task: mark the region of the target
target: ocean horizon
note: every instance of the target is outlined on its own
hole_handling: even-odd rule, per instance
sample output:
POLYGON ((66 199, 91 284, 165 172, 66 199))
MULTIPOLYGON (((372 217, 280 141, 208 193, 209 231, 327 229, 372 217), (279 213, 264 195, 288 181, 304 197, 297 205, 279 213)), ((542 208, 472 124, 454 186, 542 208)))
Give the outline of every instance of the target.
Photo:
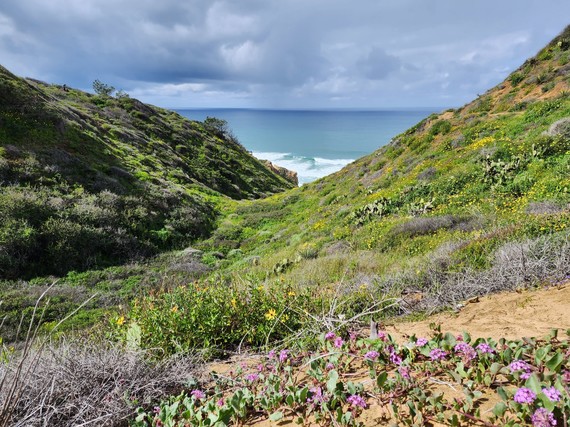
POLYGON ((174 110, 189 119, 202 121, 209 116, 226 120, 229 127, 242 145, 256 157, 297 172, 300 185, 310 182, 335 172, 357 159, 371 153, 390 142, 392 138, 440 109, 367 110, 337 109, 300 110, 254 109, 214 108, 205 109, 188 108, 174 110))

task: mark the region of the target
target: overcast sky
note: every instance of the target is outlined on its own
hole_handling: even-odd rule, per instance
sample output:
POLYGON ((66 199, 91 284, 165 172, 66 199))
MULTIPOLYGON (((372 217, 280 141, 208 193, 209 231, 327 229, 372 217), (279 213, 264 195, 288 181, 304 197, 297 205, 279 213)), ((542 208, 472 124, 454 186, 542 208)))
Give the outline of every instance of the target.
POLYGON ((570 0, 237 0, 227 1, 205 0, 2 0, 0 4, 0 63, 17 74, 89 90, 95 78, 125 90, 132 96, 163 107, 349 108, 439 107, 460 106, 499 82, 570 24, 570 0))

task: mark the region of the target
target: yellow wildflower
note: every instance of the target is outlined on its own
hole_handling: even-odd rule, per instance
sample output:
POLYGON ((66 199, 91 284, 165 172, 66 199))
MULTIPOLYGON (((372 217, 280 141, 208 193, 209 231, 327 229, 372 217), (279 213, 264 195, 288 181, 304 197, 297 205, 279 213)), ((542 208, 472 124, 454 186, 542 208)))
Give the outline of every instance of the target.
POLYGON ((275 318, 277 314, 275 310, 274 309, 270 309, 265 315, 265 318, 270 321, 271 320, 275 319, 275 318))
POLYGON ((178 307, 179 306, 175 305, 171 308, 171 312, 174 313, 176 313, 178 311, 178 307))
POLYGON ((235 308, 236 308, 237 303, 236 298, 232 298, 231 303, 232 307, 235 308))
POLYGON ((120 316, 116 321, 116 324, 120 326, 124 324, 125 322, 125 318, 124 316, 120 316))

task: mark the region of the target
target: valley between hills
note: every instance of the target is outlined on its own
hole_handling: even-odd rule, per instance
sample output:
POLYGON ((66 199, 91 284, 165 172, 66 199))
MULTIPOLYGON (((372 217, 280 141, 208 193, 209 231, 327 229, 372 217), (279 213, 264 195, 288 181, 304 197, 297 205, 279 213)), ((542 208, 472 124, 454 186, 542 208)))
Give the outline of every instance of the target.
POLYGON ((462 107, 429 116, 371 154, 322 179, 297 188, 294 176, 251 157, 223 120, 190 121, 169 110, 147 105, 124 94, 94 94, 17 76, 0 66, 0 426, 86 425, 133 426, 316 425, 349 426, 398 425, 565 426, 570 418, 570 299, 570 31, 569 27, 498 85, 462 107))

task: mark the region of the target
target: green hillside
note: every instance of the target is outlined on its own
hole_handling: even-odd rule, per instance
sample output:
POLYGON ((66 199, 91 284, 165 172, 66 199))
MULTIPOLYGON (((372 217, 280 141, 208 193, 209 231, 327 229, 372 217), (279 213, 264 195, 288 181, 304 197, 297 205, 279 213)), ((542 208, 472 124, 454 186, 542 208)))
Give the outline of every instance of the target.
POLYGON ((260 198, 293 186, 254 158, 227 132, 222 123, 210 120, 203 123, 187 120, 174 112, 147 105, 126 96, 116 97, 90 94, 29 79, 20 79, 0 66, 0 216, 3 220, 0 226, 0 278, 26 278, 48 274, 64 274, 71 270, 80 270, 122 263, 174 248, 183 248, 195 239, 207 237, 213 229, 223 199, 260 198))
MULTIPOLYGON (((359 426, 399 421, 405 425, 552 425, 570 417, 568 339, 555 329, 544 339, 507 340, 446 333, 433 326, 430 338, 405 335, 401 342, 384 332, 385 326, 446 310, 459 312, 469 303, 501 291, 544 288, 544 307, 561 298, 557 313, 567 311, 563 290, 570 277, 570 31, 569 27, 504 81, 465 106, 431 115, 375 152, 316 182, 297 188, 250 156, 218 121, 194 122, 129 98, 94 95, 17 77, 0 68, 0 263, 1 338, 7 343, 22 340, 21 324, 50 337, 50 348, 24 346, 21 353, 0 343, 0 362, 14 367, 0 372, 0 425, 26 418, 44 426, 48 413, 53 426, 108 421, 108 425, 249 425, 273 421, 359 426), (220 374, 204 375, 203 360, 272 349, 220 374), (368 404, 381 405, 381 415, 366 419, 368 404), (56 323, 77 308, 78 313, 61 324, 56 323)), ((523 310, 534 298, 525 292, 516 304, 523 310)), ((558 329, 568 323, 549 317, 558 329)), ((511 315, 507 309, 499 316, 507 323, 511 315)))
POLYGON ((2 190, 0 208, 2 213, 0 265, 3 278, 16 279, 39 277, 29 282, 6 281, 2 286, 7 313, 18 313, 23 306, 32 307, 38 294, 58 275, 58 305, 48 319, 77 305, 95 291, 99 295, 88 308, 95 312, 125 304, 134 296, 153 289, 176 290, 139 299, 133 312, 122 312, 133 321, 148 321, 149 346, 184 348, 198 346, 232 346, 243 342, 260 345, 270 333, 275 340, 304 327, 304 320, 290 312, 293 300, 305 314, 334 308, 343 316, 355 315, 370 306, 391 308, 381 311, 384 317, 437 310, 455 305, 465 298, 524 285, 534 286, 559 280, 570 273, 568 230, 570 210, 570 28, 563 33, 500 84, 463 107, 430 116, 373 153, 345 167, 342 171, 304 186, 279 193, 291 185, 256 161, 227 133, 128 98, 97 96, 20 78, 2 70, 2 190), (174 306, 193 311, 193 324, 179 324, 174 306), (151 331, 163 322, 176 324, 171 337, 151 331), (149 261, 102 269, 158 253, 164 254, 149 261), (209 302, 198 308, 194 301, 207 288, 209 302), (192 335, 206 315, 211 328, 192 335), (290 320, 274 327, 274 312, 290 320), (184 247, 194 247, 181 252, 163 252, 184 247))
POLYGON ((346 167, 342 171, 300 188, 259 201, 240 203, 213 234, 212 245, 218 240, 231 241, 247 255, 260 257, 254 266, 247 266, 244 260, 231 264, 229 268, 263 277, 269 272, 292 284, 304 286, 355 280, 365 284, 384 274, 400 273, 405 268, 438 256, 444 257, 447 271, 480 270, 489 268, 493 264, 497 250, 512 240, 534 239, 542 235, 567 232, 570 196, 570 28, 514 72, 502 83, 463 107, 432 115, 392 140, 388 145, 346 167))

